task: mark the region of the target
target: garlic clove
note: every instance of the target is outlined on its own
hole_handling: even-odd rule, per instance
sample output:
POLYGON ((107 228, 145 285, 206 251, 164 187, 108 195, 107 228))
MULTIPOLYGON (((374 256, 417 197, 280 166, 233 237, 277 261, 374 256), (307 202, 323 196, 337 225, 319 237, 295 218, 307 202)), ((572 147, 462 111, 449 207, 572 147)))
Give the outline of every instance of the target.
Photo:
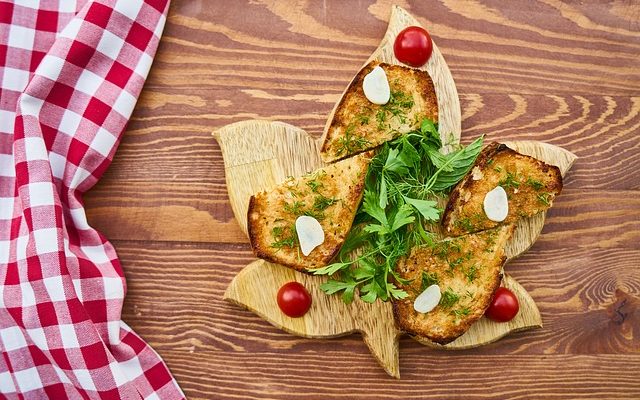
POLYGON ((508 214, 509 208, 507 194, 505 190, 501 186, 497 186, 486 194, 483 203, 484 211, 490 221, 501 222, 505 220, 508 214))
POLYGON ((484 176, 484 175, 481 169, 477 166, 475 166, 472 170, 472 179, 475 181, 481 180, 484 176))
POLYGON ((420 295, 418 295, 414 302, 414 310, 421 313, 427 313, 433 310, 439 303, 441 298, 441 293, 440 288, 437 284, 433 284, 425 289, 420 295))
POLYGON ((308 256, 313 250, 324 242, 325 236, 323 229, 318 220, 310 216, 304 215, 297 218, 295 224, 299 245, 304 256, 308 256))
POLYGON ((384 69, 379 66, 377 66, 364 77, 362 86, 365 96, 371 102, 380 105, 386 104, 390 99, 390 86, 384 69))

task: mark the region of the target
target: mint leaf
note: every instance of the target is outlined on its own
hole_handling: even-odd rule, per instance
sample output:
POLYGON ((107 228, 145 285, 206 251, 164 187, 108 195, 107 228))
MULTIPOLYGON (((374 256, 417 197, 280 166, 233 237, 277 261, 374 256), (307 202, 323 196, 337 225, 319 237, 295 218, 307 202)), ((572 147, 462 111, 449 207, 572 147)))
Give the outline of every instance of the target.
POLYGON ((438 131, 437 125, 428 119, 424 119, 421 124, 420 132, 421 132, 424 138, 423 143, 428 146, 432 148, 439 149, 443 146, 438 131))
POLYGON ((440 152, 440 151, 436 149, 429 148, 427 149, 430 160, 434 165, 435 167, 444 171, 453 171, 454 167, 453 165, 447 164, 448 157, 440 152))
POLYGON ((398 155, 398 159, 405 165, 409 166, 413 166, 421 161, 420 155, 416 149, 409 141, 407 136, 401 137, 402 149, 398 155))
POLYGON ((457 184, 471 168, 482 148, 483 137, 479 137, 466 147, 446 155, 445 163, 429 181, 431 190, 436 191, 443 191, 457 184), (448 171, 444 168, 451 165, 452 169, 448 171))

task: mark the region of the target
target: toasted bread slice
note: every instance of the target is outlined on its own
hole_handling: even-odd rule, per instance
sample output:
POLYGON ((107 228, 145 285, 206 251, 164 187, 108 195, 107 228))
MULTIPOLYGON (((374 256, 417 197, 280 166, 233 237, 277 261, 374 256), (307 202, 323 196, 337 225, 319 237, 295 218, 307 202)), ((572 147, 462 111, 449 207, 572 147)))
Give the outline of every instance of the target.
POLYGON ((400 329, 410 334, 426 338, 436 343, 445 344, 454 340, 468 330, 471 325, 483 315, 501 281, 501 269, 506 258, 504 254, 505 243, 513 232, 514 225, 504 225, 495 229, 444 240, 429 246, 415 247, 406 259, 399 263, 396 270, 401 278, 412 280, 410 284, 398 286, 409 294, 405 299, 393 301, 394 318, 400 329), (430 312, 420 313, 414 309, 414 300, 427 287, 435 283, 440 287, 442 297, 439 304, 430 312))
POLYGON ((488 229, 504 224, 510 224, 523 217, 529 217, 551 208, 554 198, 561 192, 563 183, 559 168, 545 163, 532 157, 518 153, 503 144, 493 143, 482 150, 474 166, 458 184, 452 192, 442 218, 443 231, 446 236, 456 236, 488 229), (502 186, 507 194, 509 210, 506 219, 501 222, 494 222, 487 218, 483 204, 485 195, 497 186, 502 186))
POLYGON ((397 136, 418 129, 423 119, 427 118, 436 123, 438 119, 438 106, 433 83, 428 73, 421 70, 373 61, 364 67, 354 78, 336 109, 332 119, 323 139, 321 154, 323 161, 329 163, 375 147, 397 136), (372 103, 365 97, 362 85, 364 77, 378 64, 384 69, 391 89, 391 99, 386 105, 377 105, 372 103))
POLYGON ((367 169, 373 153, 367 152, 337 163, 329 165, 299 178, 291 178, 269 191, 259 193, 251 197, 248 212, 248 233, 253 250, 257 257, 301 271, 324 266, 330 262, 340 249, 351 226, 363 194, 367 169), (325 234, 325 241, 306 257, 301 253, 295 226, 295 220, 301 215, 310 215, 318 220, 325 234))

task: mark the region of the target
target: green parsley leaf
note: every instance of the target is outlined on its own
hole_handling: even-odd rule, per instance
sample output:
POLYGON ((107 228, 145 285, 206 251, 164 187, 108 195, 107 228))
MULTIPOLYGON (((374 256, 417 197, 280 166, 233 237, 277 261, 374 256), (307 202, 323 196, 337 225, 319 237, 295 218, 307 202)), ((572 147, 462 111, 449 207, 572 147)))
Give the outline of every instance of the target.
POLYGON ((332 275, 339 271, 348 267, 353 263, 351 262, 335 262, 337 263, 330 264, 324 267, 316 269, 310 269, 309 271, 316 275, 332 275))
POLYGON ((393 172, 399 174, 404 174, 408 173, 408 165, 400 158, 398 157, 400 150, 394 148, 389 150, 385 164, 382 171, 388 171, 393 172))
POLYGON ((392 232, 397 230, 403 226, 414 222, 415 218, 412 214, 414 213, 412 209, 409 205, 405 204, 399 208, 393 217, 393 221, 390 232, 392 232))
POLYGON ((367 190, 365 190, 364 196, 364 200, 362 206, 364 211, 379 222, 384 225, 388 225, 387 217, 383 208, 379 205, 379 201, 375 193, 367 190))
POLYGON ((404 197, 404 200, 416 209, 426 220, 437 221, 439 218, 439 211, 436 207, 438 203, 436 201, 415 199, 407 197, 404 197))

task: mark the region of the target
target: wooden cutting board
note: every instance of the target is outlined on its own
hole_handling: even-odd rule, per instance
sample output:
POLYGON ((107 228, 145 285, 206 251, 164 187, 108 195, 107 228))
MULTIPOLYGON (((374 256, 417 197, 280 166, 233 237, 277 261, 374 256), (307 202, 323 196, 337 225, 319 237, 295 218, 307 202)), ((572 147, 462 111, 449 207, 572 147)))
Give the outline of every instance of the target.
MULTIPOLYGON (((318 287, 328 278, 303 274, 281 266, 258 259, 245 267, 232 281, 225 294, 225 299, 247 308, 279 328, 296 335, 312 338, 329 338, 359 332, 372 353, 388 374, 399 378, 399 356, 398 339, 401 333, 395 326, 390 303, 377 302, 373 304, 366 303, 357 298, 351 305, 344 304, 338 296, 327 296, 318 287), (313 301, 310 311, 302 318, 290 318, 281 313, 276 302, 276 293, 283 284, 290 281, 300 281, 311 293, 313 301)), ((250 196, 259 191, 267 189, 281 182, 288 176, 300 176, 323 165, 319 155, 320 142, 294 126, 279 122, 252 120, 231 124, 213 132, 223 152, 227 185, 232 209, 243 231, 247 233, 246 215, 250 196)), ((512 278, 505 273, 503 284, 514 292, 520 301, 520 312, 513 320, 506 323, 496 323, 483 318, 476 322, 468 332, 453 342, 442 346, 421 338, 414 338, 427 346, 451 350, 475 347, 492 342, 512 332, 538 327, 542 325, 540 314, 531 296, 512 278)), ((434 44, 433 56, 424 67, 433 79, 439 106, 439 132, 443 141, 460 142, 461 113, 456 87, 450 72, 440 52, 434 44)), ((511 148, 559 167, 564 177, 576 158, 572 153, 553 145, 530 141, 504 142, 511 148)), ((398 64, 393 54, 393 41, 398 32, 408 26, 420 24, 401 7, 394 7, 387 31, 380 45, 365 64, 372 60, 398 64)), ((521 220, 507 248, 507 258, 511 260, 524 252, 535 242, 543 227, 545 215, 540 214, 534 217, 521 220)))

